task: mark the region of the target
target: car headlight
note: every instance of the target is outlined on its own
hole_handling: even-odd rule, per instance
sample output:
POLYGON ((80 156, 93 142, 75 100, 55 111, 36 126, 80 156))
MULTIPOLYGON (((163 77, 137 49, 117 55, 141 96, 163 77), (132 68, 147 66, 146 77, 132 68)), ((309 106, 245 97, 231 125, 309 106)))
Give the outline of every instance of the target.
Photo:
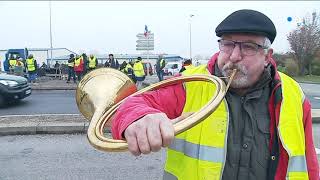
POLYGON ((7 86, 12 87, 16 86, 19 84, 15 81, 9 80, 0 80, 0 83, 7 86))

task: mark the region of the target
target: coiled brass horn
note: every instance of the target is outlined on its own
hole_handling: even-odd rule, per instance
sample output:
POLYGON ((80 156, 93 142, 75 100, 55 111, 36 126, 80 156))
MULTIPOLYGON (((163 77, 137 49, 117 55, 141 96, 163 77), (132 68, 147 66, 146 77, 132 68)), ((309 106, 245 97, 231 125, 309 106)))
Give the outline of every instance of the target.
POLYGON ((167 86, 179 83, 193 81, 204 81, 216 84, 217 90, 211 100, 203 107, 199 111, 194 113, 190 116, 174 124, 175 135, 176 135, 196 125, 208 117, 216 109, 223 99, 236 71, 234 71, 227 86, 225 84, 220 78, 210 75, 198 75, 174 77, 151 85, 138 91, 133 81, 126 75, 120 71, 109 68, 100 68, 90 72, 79 82, 76 92, 76 101, 79 109, 86 119, 91 120, 88 129, 87 136, 90 143, 95 148, 103 151, 112 152, 126 151, 128 148, 128 144, 123 140, 116 140, 105 137, 104 132, 104 127, 108 125, 109 121, 120 105, 126 97, 135 95, 167 86))

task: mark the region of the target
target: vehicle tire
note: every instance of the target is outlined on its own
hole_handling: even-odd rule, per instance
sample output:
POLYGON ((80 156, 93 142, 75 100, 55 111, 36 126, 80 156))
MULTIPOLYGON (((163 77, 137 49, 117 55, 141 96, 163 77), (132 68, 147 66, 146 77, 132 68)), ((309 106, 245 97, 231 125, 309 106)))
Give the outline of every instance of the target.
POLYGON ((172 76, 172 73, 170 72, 167 74, 170 76, 172 76))

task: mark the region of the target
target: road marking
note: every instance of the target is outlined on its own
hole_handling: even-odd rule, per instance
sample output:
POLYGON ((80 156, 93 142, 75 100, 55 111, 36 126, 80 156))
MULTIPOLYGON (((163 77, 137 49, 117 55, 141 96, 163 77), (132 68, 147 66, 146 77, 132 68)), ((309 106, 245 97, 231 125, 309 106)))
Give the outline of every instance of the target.
POLYGON ((320 100, 320 97, 314 97, 314 99, 320 100))
POLYGON ((35 114, 33 115, 27 114, 25 115, 8 115, 0 116, 0 118, 16 117, 30 117, 45 116, 77 116, 82 114, 35 114))

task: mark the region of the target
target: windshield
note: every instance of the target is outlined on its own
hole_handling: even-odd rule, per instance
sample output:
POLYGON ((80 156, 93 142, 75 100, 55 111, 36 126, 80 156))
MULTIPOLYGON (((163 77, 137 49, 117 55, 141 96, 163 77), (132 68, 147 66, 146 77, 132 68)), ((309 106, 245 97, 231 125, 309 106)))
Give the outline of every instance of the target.
POLYGON ((168 64, 164 67, 170 69, 174 69, 178 68, 178 64, 168 64))

